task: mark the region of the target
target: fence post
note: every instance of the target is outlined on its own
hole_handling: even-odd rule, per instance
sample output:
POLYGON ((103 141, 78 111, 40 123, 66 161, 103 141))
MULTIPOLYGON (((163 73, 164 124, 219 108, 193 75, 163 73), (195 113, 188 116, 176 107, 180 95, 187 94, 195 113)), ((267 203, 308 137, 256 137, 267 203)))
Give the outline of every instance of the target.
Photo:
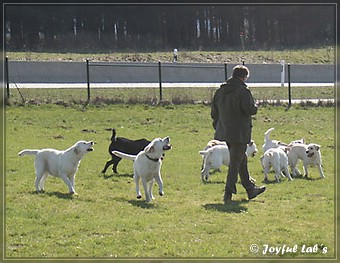
POLYGON ((89 61, 90 60, 86 59, 86 66, 87 82, 87 90, 88 96, 87 100, 89 103, 90 99, 90 86, 89 71, 89 61))
POLYGON ((289 107, 291 107, 291 85, 290 70, 290 64, 288 64, 288 95, 289 103, 289 107))
POLYGON ((281 60, 280 64, 281 62, 281 86, 283 89, 284 85, 284 81, 285 77, 284 79, 285 73, 285 60, 281 60))
POLYGON ((160 93, 160 102, 162 102, 162 86, 161 71, 161 61, 158 62, 159 76, 159 87, 160 91, 159 89, 160 93))
POLYGON ((11 97, 10 96, 9 83, 9 79, 8 64, 8 58, 6 55, 5 64, 5 70, 6 80, 7 94, 7 98, 11 97))
POLYGON ((224 66, 225 80, 229 79, 228 78, 227 71, 227 64, 225 61, 224 66))

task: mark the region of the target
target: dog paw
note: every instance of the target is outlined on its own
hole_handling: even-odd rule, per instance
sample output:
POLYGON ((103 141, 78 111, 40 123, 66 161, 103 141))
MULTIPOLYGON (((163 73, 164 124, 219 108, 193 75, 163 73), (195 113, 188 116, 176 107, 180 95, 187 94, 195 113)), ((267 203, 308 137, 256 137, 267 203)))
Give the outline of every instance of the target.
POLYGON ((160 197, 161 196, 164 196, 164 192, 159 192, 160 197))
POLYGON ((143 197, 141 195, 137 195, 137 199, 141 199, 143 197))

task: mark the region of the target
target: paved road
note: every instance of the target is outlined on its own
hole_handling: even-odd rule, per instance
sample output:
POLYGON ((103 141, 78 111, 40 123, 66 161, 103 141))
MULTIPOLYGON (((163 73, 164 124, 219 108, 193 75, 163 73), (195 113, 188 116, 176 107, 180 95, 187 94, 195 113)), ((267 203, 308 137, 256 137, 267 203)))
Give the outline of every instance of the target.
MULTIPOLYGON (((181 63, 162 63, 160 69, 158 63, 125 63, 89 62, 89 79, 91 83, 121 84, 124 83, 159 83, 160 75, 162 83, 220 83, 224 81, 226 75, 230 76, 232 69, 236 64, 228 64, 226 68, 224 64, 200 63, 193 64, 181 63)), ((8 68, 9 81, 13 83, 87 83, 87 71, 86 62, 42 62, 20 61, 9 61, 8 68)), ((290 68, 291 83, 334 83, 335 77, 335 67, 332 65, 291 65, 290 68)), ((250 71, 249 83, 281 83, 281 64, 248 64, 250 71)), ((285 81, 288 82, 288 67, 286 64, 285 69, 285 81)))

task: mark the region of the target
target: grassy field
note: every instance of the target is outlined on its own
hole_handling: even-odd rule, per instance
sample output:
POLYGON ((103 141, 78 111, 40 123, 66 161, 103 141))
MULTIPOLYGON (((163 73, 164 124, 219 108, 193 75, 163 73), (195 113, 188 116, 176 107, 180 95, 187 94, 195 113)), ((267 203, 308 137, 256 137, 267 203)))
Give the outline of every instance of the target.
POLYGON ((335 188, 334 153, 334 108, 294 106, 287 111, 284 107, 261 107, 254 119, 253 137, 259 149, 259 154, 249 160, 249 168, 258 185, 263 185, 263 172, 259 161, 264 132, 271 127, 275 127, 270 137, 286 142, 304 137, 306 141, 321 144, 323 167, 326 178, 321 180, 316 168, 310 168, 310 179, 296 178, 291 182, 284 178, 281 183, 275 183, 272 173, 265 193, 252 201, 247 201, 246 193, 240 184, 236 185, 239 191, 232 205, 224 205, 222 199, 227 167, 223 167, 221 173, 214 173, 208 183, 202 183, 200 177, 201 157, 198 153, 213 136, 209 107, 202 105, 183 105, 151 106, 142 104, 132 105, 122 104, 101 106, 93 105, 86 108, 78 106, 69 107, 48 104, 40 106, 6 107, 6 146, 5 255, 6 259, 37 258, 81 258, 90 260, 94 258, 111 259, 161 258, 246 259, 329 259, 335 257, 335 188), (100 172, 109 158, 107 151, 111 134, 108 128, 116 127, 119 136, 152 139, 156 137, 170 136, 173 149, 166 154, 162 168, 165 196, 158 196, 151 205, 135 198, 131 161, 123 160, 118 167, 119 174, 113 174, 110 170, 104 175, 100 172), (25 148, 50 148, 65 149, 80 139, 96 141, 95 151, 87 154, 82 160, 76 179, 77 196, 67 196, 67 187, 60 179, 49 177, 45 185, 46 192, 38 195, 34 191, 34 174, 33 157, 27 156, 18 158, 17 152, 25 148), (296 250, 276 255, 272 249, 287 246, 296 250), (250 248, 256 248, 255 243, 260 250, 255 254, 250 248))
MULTIPOLYGON (((293 49, 273 50, 243 51, 193 51, 179 50, 178 57, 178 62, 196 63, 221 63, 225 62, 230 63, 242 63, 243 61, 248 64, 255 63, 280 63, 281 60, 284 60, 288 63, 295 64, 334 64, 334 46, 326 46, 315 48, 293 49)), ((173 56, 172 49, 167 52, 151 52, 147 53, 125 52, 99 52, 90 54, 86 53, 57 53, 35 52, 6 52, 6 56, 11 60, 68 61, 84 61, 88 59, 91 61, 104 61, 149 62, 156 62, 160 61, 165 62, 172 62, 173 56)))
MULTIPOLYGON (((36 104, 44 104, 48 103, 57 104, 81 104, 87 101, 87 89, 53 89, 49 88, 29 89, 11 89, 11 94, 8 103, 13 105, 36 104)), ((134 104, 139 103, 156 104, 160 101, 159 88, 117 88, 111 89, 91 88, 90 104, 95 105, 125 103, 134 104)), ((216 88, 212 87, 183 87, 181 88, 163 88, 162 92, 163 96, 163 102, 178 104, 192 104, 200 102, 205 102, 209 103, 211 101, 216 88)), ((292 87, 291 99, 304 99, 308 100, 315 99, 334 99, 335 96, 334 87, 292 87)), ((270 100, 279 101, 288 100, 288 92, 287 87, 251 87, 253 96, 257 100, 266 101, 270 100)))

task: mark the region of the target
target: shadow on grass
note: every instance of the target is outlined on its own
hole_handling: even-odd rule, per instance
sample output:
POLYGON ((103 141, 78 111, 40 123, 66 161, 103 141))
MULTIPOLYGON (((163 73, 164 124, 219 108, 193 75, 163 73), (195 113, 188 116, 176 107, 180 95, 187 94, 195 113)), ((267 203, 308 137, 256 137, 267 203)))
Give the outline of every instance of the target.
POLYGON ((277 183, 276 179, 272 179, 274 180, 262 180, 261 182, 268 185, 273 184, 277 184, 283 182, 281 178, 279 183, 278 181, 277 183))
POLYGON ((102 174, 103 178, 105 179, 109 179, 113 177, 119 178, 120 177, 126 177, 133 178, 133 174, 126 173, 122 174, 118 174, 112 173, 110 175, 102 174))
POLYGON ((53 192, 42 192, 32 191, 29 193, 39 195, 46 195, 52 197, 54 196, 61 199, 68 199, 70 200, 74 198, 75 197, 77 197, 77 195, 69 194, 69 193, 53 192))
POLYGON ((221 203, 215 204, 206 204, 202 206, 207 210, 210 210, 215 211, 229 213, 242 213, 247 212, 248 208, 243 205, 249 203, 249 200, 241 200, 239 201, 232 201, 228 204, 219 204, 221 203))
POLYGON ((225 184, 225 181, 201 181, 205 184, 225 184))
MULTIPOLYGON (((303 175, 299 175, 295 176, 292 176, 293 181, 296 180, 306 180, 311 181, 320 180, 323 178, 319 177, 315 178, 307 177, 303 175)), ((266 180, 262 180, 262 184, 263 183, 268 185, 271 184, 284 183, 282 182, 287 181, 289 182, 288 178, 280 178, 280 182, 277 182, 276 179, 270 180, 264 181, 266 180)))
POLYGON ((307 176, 300 174, 302 175, 292 176, 293 180, 296 179, 308 180, 309 181, 321 180, 324 178, 319 177, 321 176, 311 178, 310 176, 306 177, 307 176))
POLYGON ((145 209, 151 209, 155 208, 155 205, 152 203, 148 203, 144 200, 130 200, 127 202, 134 206, 145 209))

